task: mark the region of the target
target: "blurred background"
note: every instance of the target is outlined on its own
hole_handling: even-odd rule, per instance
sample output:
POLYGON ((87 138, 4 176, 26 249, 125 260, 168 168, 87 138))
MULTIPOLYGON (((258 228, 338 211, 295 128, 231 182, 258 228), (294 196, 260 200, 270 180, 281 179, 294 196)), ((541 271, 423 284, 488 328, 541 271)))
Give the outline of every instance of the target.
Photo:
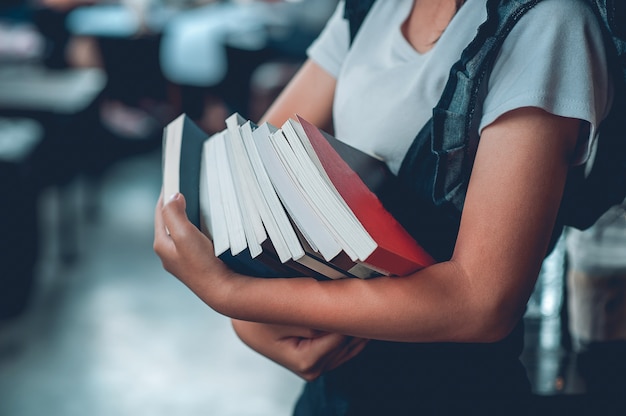
MULTIPOLYGON (((305 51, 334 9, 338 0, 262 1, 160 0, 0 0, 0 416, 75 415, 288 416, 303 381, 240 344, 225 317, 218 316, 165 271, 152 250, 153 212, 160 188, 161 138, 163 126, 184 111, 209 133, 225 128, 224 119, 235 110, 249 119, 257 120, 305 59, 305 51)), ((626 347, 626 207, 618 205, 587 233, 567 229, 553 253, 547 258, 525 315, 527 338, 523 358, 537 398, 537 414, 626 414, 626 347)))

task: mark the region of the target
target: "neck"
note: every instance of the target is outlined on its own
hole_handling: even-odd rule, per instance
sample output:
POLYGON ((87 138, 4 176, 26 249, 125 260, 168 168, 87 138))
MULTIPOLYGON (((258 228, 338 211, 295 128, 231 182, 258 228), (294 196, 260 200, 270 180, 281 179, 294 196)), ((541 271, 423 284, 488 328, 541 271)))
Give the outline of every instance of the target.
POLYGON ((418 52, 423 53, 431 49, 437 41, 465 0, 414 0, 413 8, 407 19, 402 26, 402 31, 405 37, 418 52))

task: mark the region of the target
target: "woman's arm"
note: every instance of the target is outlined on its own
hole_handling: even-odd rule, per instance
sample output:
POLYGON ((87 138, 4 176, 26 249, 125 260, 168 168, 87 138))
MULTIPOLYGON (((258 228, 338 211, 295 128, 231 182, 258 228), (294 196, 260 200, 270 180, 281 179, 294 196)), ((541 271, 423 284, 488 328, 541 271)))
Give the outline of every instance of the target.
POLYGON ((579 127, 579 120, 558 117, 534 108, 524 108, 507 113, 483 131, 468 191, 456 248, 452 260, 429 267, 409 276, 377 278, 365 281, 348 279, 322 282, 307 278, 275 279, 258 279, 225 271, 218 259, 207 257, 204 248, 202 258, 192 255, 199 245, 211 243, 184 217, 184 199, 174 199, 158 213, 155 247, 165 266, 211 307, 228 316, 243 320, 306 327, 359 337, 400 341, 463 341, 488 342, 503 338, 520 319, 544 257, 558 209, 579 127), (165 224, 172 233, 170 237, 165 234, 165 224))
POLYGON ((336 80, 328 73, 313 61, 307 60, 261 119, 260 122, 267 121, 276 126, 281 126, 284 122, 298 114, 313 124, 327 131, 332 131, 332 108, 336 84, 336 80))

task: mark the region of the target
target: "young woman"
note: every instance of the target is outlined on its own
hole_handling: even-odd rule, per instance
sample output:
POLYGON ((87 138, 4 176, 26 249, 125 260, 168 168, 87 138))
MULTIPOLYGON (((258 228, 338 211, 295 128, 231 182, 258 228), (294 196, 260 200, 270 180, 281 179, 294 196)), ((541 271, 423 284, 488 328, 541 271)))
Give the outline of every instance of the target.
MULTIPOLYGON (((298 415, 523 414, 531 391, 519 357, 523 344, 522 316, 551 241, 561 230, 555 225, 570 168, 588 162, 595 131, 610 106, 610 86, 600 28, 591 10, 583 0, 544 0, 527 13, 506 38, 489 78, 486 98, 480 112, 480 138, 463 206, 456 219, 433 202, 433 156, 428 139, 418 144, 424 167, 415 179, 419 205, 414 214, 433 218, 422 223, 418 239, 437 259, 439 263, 407 276, 361 280, 317 281, 311 278, 261 279, 234 273, 218 259, 207 255, 212 252, 212 243, 185 219, 183 195, 163 195, 156 209, 154 246, 165 267, 215 310, 231 318, 238 336, 250 347, 308 380, 294 413, 298 415)), ((277 125, 297 113, 322 128, 333 129, 336 137, 384 159, 396 174, 417 133, 429 120, 453 65, 487 16, 485 0, 395 0, 376 2, 351 45, 341 3, 318 40, 309 48, 309 59, 263 118, 277 125)))

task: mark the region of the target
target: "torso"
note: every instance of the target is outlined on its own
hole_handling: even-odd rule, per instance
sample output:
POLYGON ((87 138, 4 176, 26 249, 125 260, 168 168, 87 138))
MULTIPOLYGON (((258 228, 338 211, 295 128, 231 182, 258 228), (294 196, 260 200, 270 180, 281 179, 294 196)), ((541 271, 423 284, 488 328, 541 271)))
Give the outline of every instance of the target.
MULTIPOLYGON (((415 234, 442 260, 449 258, 458 228, 458 218, 433 203, 433 174, 437 161, 428 135, 416 135, 430 119, 449 75, 449 70, 485 19, 485 0, 469 0, 457 13, 455 1, 417 0, 377 1, 351 48, 341 41, 347 32, 339 13, 336 23, 338 37, 322 38, 321 44, 312 48, 312 57, 338 79, 334 111, 336 136, 361 149, 382 157, 396 173, 413 140, 418 144, 417 166, 421 169, 415 176, 414 189, 418 199, 413 216, 423 221, 416 226, 415 234), (435 5, 454 9, 419 9, 435 5)), ((492 344, 409 344, 372 341, 359 356, 309 385, 312 407, 354 410, 341 414, 402 414, 388 408, 376 413, 374 401, 386 406, 397 404, 413 410, 413 414, 464 414, 456 409, 444 409, 461 403, 478 404, 463 395, 469 393, 472 399, 488 398, 484 403, 503 406, 497 414, 510 414, 516 408, 507 394, 517 394, 522 397, 530 392, 523 366, 518 359, 523 343, 523 320, 504 341, 492 344)), ((539 5, 529 19, 533 24, 518 26, 495 69, 496 78, 490 80, 489 109, 494 116, 485 119, 487 124, 504 111, 526 105, 539 106, 556 103, 551 109, 566 116, 595 121, 606 104, 601 88, 596 89, 597 96, 587 97, 585 85, 601 85, 603 68, 601 34, 592 16, 581 9, 584 2, 548 0, 539 5), (544 75, 554 73, 556 64, 571 61, 597 65, 591 70, 560 66, 558 79, 575 88, 567 88, 544 75), (555 48, 561 42, 566 45, 582 45, 578 48, 555 48), (590 54, 588 61, 576 56, 577 51, 590 54), (535 99, 535 93, 543 91, 553 95, 535 99), (568 18, 553 19, 555 15, 564 17, 563 9, 571 12, 568 18), (586 103, 598 109, 581 107, 586 103), (596 73, 598 79, 586 79, 596 73)))
MULTIPOLYGON (((468 0, 454 13, 457 2, 453 0, 395 0, 375 2, 352 45, 348 45, 346 24, 339 9, 328 29, 310 49, 313 59, 337 79, 333 112, 335 137, 386 161, 393 173, 397 173, 404 157, 415 136, 430 118, 448 79, 450 69, 486 18, 485 0, 468 0), (443 3, 448 8, 424 10, 420 9, 443 3), (440 37, 432 45, 431 36, 440 37), (446 29, 439 35, 438 30, 442 27, 446 29), (434 20, 435 15, 444 16, 434 20)), ((501 54, 494 66, 479 128, 487 126, 505 112, 523 106, 536 106, 558 115, 586 120, 595 127, 604 114, 607 100, 602 94, 602 85, 606 84, 601 33, 593 15, 584 1, 544 0, 524 18, 531 23, 517 26, 503 46, 501 54), (570 61, 584 62, 588 63, 579 65, 566 65, 570 61), (561 75, 557 78, 548 76, 555 71, 561 75), (577 45, 581 47, 559 47, 555 45, 577 45), (585 86, 596 85, 596 90, 585 86)), ((583 145, 577 163, 583 162, 587 154, 583 145)))

